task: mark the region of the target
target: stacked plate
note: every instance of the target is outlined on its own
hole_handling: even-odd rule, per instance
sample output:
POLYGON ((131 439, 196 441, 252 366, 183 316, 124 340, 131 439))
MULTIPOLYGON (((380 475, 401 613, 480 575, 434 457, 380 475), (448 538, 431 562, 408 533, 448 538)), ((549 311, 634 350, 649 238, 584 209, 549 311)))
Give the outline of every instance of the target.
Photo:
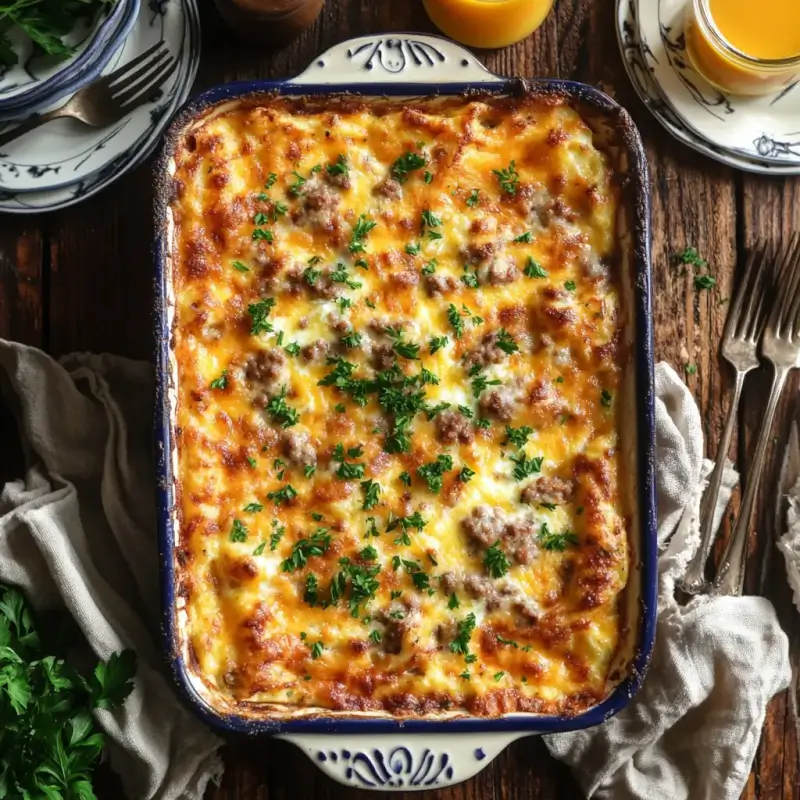
POLYGON ((800 84, 793 84, 778 95, 759 98, 734 97, 722 93, 711 85, 693 68, 685 50, 682 22, 686 7, 685 0, 617 0, 616 24, 619 43, 626 69, 637 93, 656 118, 675 138, 718 161, 746 171, 774 175, 800 175, 800 84))
POLYGON ((122 120, 108 128, 91 129, 72 119, 59 119, 21 137, 0 149, 0 213, 39 213, 69 206, 98 192, 144 160, 152 152, 171 117, 188 96, 196 74, 200 51, 200 27, 196 0, 118 0, 109 15, 84 32, 74 32, 76 51, 66 62, 34 64, 35 58, 22 53, 19 65, 0 74, 0 118, 20 122, 33 113, 60 107, 73 92, 100 76, 113 72, 157 43, 163 42, 179 66, 157 94, 122 120))

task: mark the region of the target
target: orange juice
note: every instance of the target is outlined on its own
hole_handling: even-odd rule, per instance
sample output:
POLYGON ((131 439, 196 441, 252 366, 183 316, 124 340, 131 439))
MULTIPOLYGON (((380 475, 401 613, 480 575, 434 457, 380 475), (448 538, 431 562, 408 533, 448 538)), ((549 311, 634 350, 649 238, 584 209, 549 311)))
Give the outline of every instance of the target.
POLYGON ((688 55, 696 69, 721 90, 734 94, 759 95, 777 92, 800 75, 800 0, 759 0, 758 4, 750 0, 694 0, 686 27, 686 45, 688 55))
POLYGON ((424 0, 424 6, 431 20, 446 35, 469 46, 483 48, 499 48, 515 43, 525 38, 540 26, 552 7, 554 0, 424 0))

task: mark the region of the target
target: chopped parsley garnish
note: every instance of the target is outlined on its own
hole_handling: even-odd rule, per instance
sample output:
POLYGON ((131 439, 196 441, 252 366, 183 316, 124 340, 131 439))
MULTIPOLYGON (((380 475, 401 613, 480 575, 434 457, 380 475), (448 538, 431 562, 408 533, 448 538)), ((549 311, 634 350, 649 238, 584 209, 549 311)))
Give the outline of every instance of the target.
POLYGON ((378 552, 374 546, 368 545, 358 552, 359 558, 366 561, 376 561, 378 557, 378 552))
POLYGON ((376 227, 377 222, 369 217, 365 214, 361 214, 352 230, 351 240, 348 248, 351 253, 362 253, 366 250, 364 240, 370 231, 376 227))
POLYGON ((513 241, 516 243, 531 243, 533 240, 533 235, 531 231, 526 231, 526 232, 514 238, 513 241))
POLYGON ((297 496, 297 491, 289 484, 287 484, 279 490, 267 493, 268 499, 273 500, 276 505, 280 505, 283 503, 287 503, 297 496))
POLYGON ((474 207, 478 205, 479 201, 479 189, 472 189, 468 197, 465 202, 468 207, 474 207))
POLYGON ((447 455, 439 455, 435 461, 417 468, 417 474, 424 479, 430 491, 437 494, 442 489, 444 473, 453 469, 453 460, 451 456, 447 455))
POLYGON ((469 642, 476 625, 475 613, 471 613, 458 623, 456 636, 449 646, 451 652, 464 655, 469 654, 469 642))
POLYGON ((250 333, 253 335, 258 335, 262 333, 271 333, 274 329, 268 319, 271 309, 275 306, 275 302, 274 298, 266 298, 254 303, 249 304, 248 308, 248 312, 252 320, 250 333))
POLYGON ((400 481, 406 486, 411 486, 412 482, 412 477, 407 471, 403 471, 399 476, 400 481))
POLYGON ((418 154, 407 151, 394 162, 391 168, 391 174, 399 183, 404 183, 409 177, 408 173, 426 166, 427 162, 426 159, 418 154))
POLYGON ((230 542, 243 542, 247 540, 248 536, 248 531, 245 525, 239 519, 233 519, 232 528, 229 536, 230 542))
POLYGON ((370 538, 368 537, 378 538, 380 534, 377 528, 375 518, 371 516, 367 518, 367 531, 363 538, 370 538))
POLYGON ((318 594, 319 590, 319 584, 317 576, 313 573, 309 573, 306 577, 304 596, 304 601, 314 607, 318 602, 319 598, 318 594))
POLYGON ((697 373, 697 365, 692 363, 688 363, 684 365, 685 374, 689 375, 693 375, 697 373))
POLYGON ((276 221, 278 216, 285 215, 288 211, 288 207, 284 202, 277 201, 274 205, 271 213, 271 217, 272 221, 276 221))
POLYGON ((294 543, 292 547, 291 555, 282 562, 281 567, 282 571, 290 573, 302 569, 307 564, 308 558, 315 556, 321 556, 325 554, 330 546, 331 537, 326 528, 318 528, 310 537, 301 539, 294 543))
POLYGON ((418 255, 422 246, 418 243, 410 244, 412 243, 406 245, 404 249, 407 254, 414 255, 418 255))
POLYGON ((480 285, 476 273, 466 272, 461 278, 462 281, 467 287, 477 289, 480 285))
POLYGON ((428 232, 428 236, 429 240, 439 240, 443 238, 443 233, 430 229, 428 232))
POLYGON ((606 408, 610 408, 612 403, 612 396, 607 390, 603 389, 600 395, 601 405, 606 408))
POLYGON ((370 479, 361 483, 361 486, 364 491, 364 499, 362 507, 363 510, 369 510, 375 507, 378 503, 381 492, 381 485, 374 480, 370 479))
POLYGON ((218 390, 216 389, 222 390, 226 389, 228 384, 228 380, 227 375, 228 371, 227 369, 223 369, 219 377, 211 381, 210 386, 211 389, 218 390))
POLYGON ((266 547, 266 541, 262 541, 253 551, 253 556, 258 556, 262 555, 266 547))
POLYGON ((254 216, 253 223, 258 226, 268 224, 268 218, 263 212, 259 212, 254 216))
POLYGON ((274 552, 277 548, 285 533, 285 526, 279 524, 277 520, 273 520, 272 524, 273 530, 270 536, 270 551, 274 552))
POLYGON ((502 678, 506 674, 505 671, 500 671, 496 673, 495 673, 493 677, 493 678, 495 682, 499 682, 502 678))
MULTIPOLYGON (((434 419, 437 415, 443 411, 448 409, 451 404, 447 402, 442 402, 434 406, 426 408, 426 414, 429 421, 434 419)), ((438 384, 438 377, 437 382, 438 384)))
POLYGON ((283 428, 287 428, 292 427, 298 423, 300 415, 298 411, 287 404, 285 400, 287 387, 283 386, 280 394, 272 398, 267 405, 266 410, 274 422, 280 423, 283 428))
POLYGON ((512 354, 520 349, 511 335, 503 328, 501 328, 498 333, 496 342, 496 346, 502 350, 507 354, 512 354))
POLYGON ((363 269, 368 272, 369 268, 369 263, 365 259, 362 258, 355 260, 354 265, 355 267, 363 269))
POLYGON ((270 172, 267 180, 265 184, 265 189, 270 189, 274 185, 277 180, 277 174, 273 172, 270 172))
POLYGON ((309 464, 304 466, 304 476, 309 479, 315 473, 316 469, 316 465, 309 464))
POLYGON ((432 356, 439 350, 447 346, 449 342, 448 336, 440 336, 438 337, 432 337, 429 341, 429 352, 432 356))
POLYGON ((570 280, 564 283, 564 287, 567 291, 574 292, 576 288, 576 284, 574 281, 570 280))
POLYGON ((496 638, 498 643, 507 645, 511 646, 516 649, 519 649, 519 644, 513 640, 505 638, 497 634, 496 638))
POLYGON ((364 301, 366 306, 374 310, 376 307, 374 303, 368 298, 364 301))
POLYGON ((243 273, 248 272, 251 270, 245 264, 237 260, 232 262, 232 266, 238 271, 243 273))
POLYGON ((341 341, 344 346, 349 349, 357 348, 361 345, 362 339, 362 335, 357 332, 352 332, 342 337, 341 341))
POLYGON ((430 228, 435 228, 442 225, 442 219, 429 209, 425 209, 421 214, 422 225, 430 228))
POLYGON ((402 595, 402 590, 392 590, 390 593, 390 599, 393 600, 400 598, 402 595))
POLYGON ((321 270, 315 269, 309 265, 304 271, 302 276, 305 282, 311 287, 315 286, 321 275, 321 270))
POLYGON ((326 169, 327 173, 332 176, 341 175, 346 175, 349 171, 346 157, 344 154, 340 154, 335 163, 327 166, 326 169))
MULTIPOLYGON (((333 460, 338 461, 339 465, 336 471, 336 475, 343 480, 360 479, 364 477, 366 465, 362 463, 348 463, 345 459, 345 454, 343 445, 339 444, 334 448, 333 460)), ((350 448, 347 452, 347 456, 351 458, 357 458, 364 454, 360 448, 350 448)))
POLYGON ((453 610, 459 608, 460 604, 456 593, 452 593, 449 597, 448 602, 448 609, 453 610))
POLYGON ((424 174, 424 182, 427 184, 431 184, 433 180, 433 175, 430 171, 426 170, 424 174))
POLYGON ((440 381, 437 375, 431 371, 424 367, 422 367, 419 376, 420 383, 423 385, 439 385, 440 381))
POLYGON ((373 629, 368 636, 373 643, 377 644, 381 642, 382 636, 379 630, 373 629))
POLYGON ((257 462, 255 458, 247 455, 246 459, 249 465, 252 469, 255 469, 257 465, 257 462))
POLYGON ((450 304, 448 307, 447 314, 448 320, 454 331, 456 338, 460 339, 464 333, 465 327, 464 322, 458 310, 454 304, 450 304))
POLYGON ((492 170, 492 172, 498 179, 499 184, 503 192, 513 195, 516 194, 519 176, 515 168, 515 161, 511 160, 507 168, 499 170, 492 170))
POLYGON ((488 429, 491 425, 491 421, 486 418, 481 419, 477 419, 475 422, 476 427, 483 429, 488 429))
POLYGON ((458 677, 465 680, 471 680, 471 675, 468 670, 465 669, 462 673, 460 673, 458 677))
POLYGON ((466 406, 460 405, 459 404, 458 409, 460 413, 469 419, 472 419, 474 415, 473 410, 466 406))
POLYGON ((479 398, 482 393, 487 387, 495 385, 500 385, 501 381, 497 379, 489 380, 483 375, 479 374, 472 377, 471 385, 474 397, 479 398))
POLYGON ((371 600, 380 587, 380 583, 375 577, 380 571, 380 567, 376 566, 364 567, 352 563, 348 557, 339 558, 340 570, 331 581, 330 590, 331 603, 335 604, 346 596, 349 585, 350 598, 348 604, 351 615, 356 618, 359 614, 361 605, 371 600))
POLYGON ((257 502, 252 502, 244 505, 243 511, 249 513, 256 513, 262 511, 264 507, 261 503, 257 502))
POLYGON ((276 476, 278 480, 282 480, 284 476, 285 470, 285 463, 282 459, 278 458, 273 461, 273 466, 276 471, 276 476))
POLYGON ((364 285, 361 282, 352 280, 350 278, 345 264, 341 263, 338 263, 335 271, 330 273, 330 278, 333 283, 342 283, 348 286, 348 288, 355 290, 360 288, 364 285))
POLYGON ((708 265, 708 261, 700 257, 698 250, 694 247, 690 246, 679 252, 673 254, 672 259, 673 263, 691 266, 696 269, 703 268, 708 265))
POLYGON ((550 531, 546 522, 543 522, 537 536, 537 540, 542 549, 563 552, 570 545, 578 545, 579 541, 577 537, 573 532, 569 531, 558 533, 550 531))
POLYGON ((491 577, 496 578, 501 578, 507 573, 511 565, 510 561, 504 552, 498 547, 499 541, 497 541, 487 549, 484 558, 484 564, 491 577))
POLYGON ((421 272, 424 275, 430 275, 436 273, 436 268, 438 264, 437 259, 432 258, 422 267, 421 272))
POLYGON ((420 345, 407 342, 403 339, 404 334, 401 328, 386 327, 385 330, 386 335, 392 340, 394 352, 403 357, 410 360, 419 360, 419 355, 420 345))
POLYGON ((557 508, 557 504, 542 502, 543 503, 539 503, 539 506, 549 511, 553 511, 557 508))
POLYGON ((506 426, 505 430, 507 435, 507 440, 519 449, 523 449, 533 431, 532 427, 524 426, 517 428, 506 426))
POLYGON ((321 640, 317 642, 312 644, 306 641, 307 646, 310 648, 312 660, 316 660, 322 656, 324 648, 323 642, 321 640))
POLYGON ((337 299, 337 304, 342 312, 352 306, 352 300, 347 297, 341 297, 337 299))
POLYGON ((312 257, 308 259, 307 264, 310 266, 315 266, 320 263, 322 262, 322 258, 319 256, 312 256, 312 257))
POLYGON ((716 285, 716 279, 714 276, 707 274, 703 274, 694 276, 694 286, 696 290, 709 290, 716 285))
POLYGON ((310 515, 313 520, 317 521, 321 521, 323 518, 323 514, 322 514, 318 512, 312 512, 310 515))
POLYGON ((533 474, 539 473, 543 461, 543 457, 536 457, 529 459, 522 453, 518 456, 511 456, 510 459, 515 465, 513 472, 513 476, 516 481, 521 481, 533 474))
POLYGON ((304 192, 302 188, 306 181, 307 180, 294 169, 291 174, 295 177, 295 181, 289 186, 289 193, 294 196, 301 196, 304 192))
POLYGON ((548 276, 547 272, 536 259, 531 256, 528 256, 523 272, 526 277, 535 278, 544 278, 548 276))
POLYGON ((252 240, 261 240, 266 241, 269 243, 273 243, 274 237, 272 231, 262 228, 255 228, 252 233, 252 240))
POLYGON ((457 479, 463 483, 468 483, 471 479, 477 473, 466 465, 462 467, 462 468, 458 475, 457 479))

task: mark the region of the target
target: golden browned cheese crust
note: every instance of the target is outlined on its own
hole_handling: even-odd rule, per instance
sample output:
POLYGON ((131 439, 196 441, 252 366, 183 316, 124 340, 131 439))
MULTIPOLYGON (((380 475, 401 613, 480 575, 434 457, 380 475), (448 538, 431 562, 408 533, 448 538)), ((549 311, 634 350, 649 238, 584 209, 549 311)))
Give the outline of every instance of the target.
POLYGON ((619 198, 612 165, 577 112, 563 101, 525 96, 517 98, 455 98, 406 104, 338 98, 313 101, 267 98, 213 114, 186 136, 175 153, 174 355, 177 366, 178 578, 193 669, 211 692, 230 705, 376 711, 402 716, 443 711, 489 716, 514 711, 574 714, 604 698, 613 684, 611 665, 622 639, 630 519, 620 492, 619 397, 624 363, 616 222, 619 198))

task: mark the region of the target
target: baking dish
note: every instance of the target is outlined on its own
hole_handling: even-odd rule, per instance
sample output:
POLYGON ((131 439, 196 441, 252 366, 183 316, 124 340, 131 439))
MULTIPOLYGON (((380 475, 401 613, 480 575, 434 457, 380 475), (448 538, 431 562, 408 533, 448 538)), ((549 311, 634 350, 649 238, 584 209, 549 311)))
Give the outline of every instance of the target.
POLYGON ((623 297, 630 326, 631 356, 624 400, 635 414, 637 423, 625 455, 630 470, 634 513, 629 620, 634 618, 623 657, 623 679, 604 701, 575 717, 558 717, 519 713, 493 718, 396 718, 334 712, 310 716, 307 712, 278 719, 250 712, 220 713, 203 696, 203 688, 187 667, 187 653, 180 629, 173 557, 176 538, 175 366, 170 341, 174 315, 170 257, 171 225, 169 206, 171 153, 186 127, 216 104, 234 102, 253 93, 274 92, 289 95, 354 92, 369 96, 409 97, 434 94, 461 94, 475 90, 507 94, 519 87, 520 81, 501 78, 487 71, 469 52, 445 39, 424 35, 397 35, 390 38, 363 37, 343 43, 322 54, 306 72, 291 81, 232 84, 207 91, 185 108, 171 128, 158 168, 156 212, 157 230, 157 361, 158 375, 156 429, 158 449, 160 547, 164 612, 164 640, 171 669, 182 693, 206 721, 226 730, 251 734, 272 733, 299 745, 325 771, 338 780, 360 786, 405 789, 447 785, 470 777, 493 759, 508 743, 523 735, 571 730, 598 724, 624 706, 641 682, 651 650, 654 630, 656 582, 656 545, 653 464, 654 447, 653 362, 650 314, 649 209, 646 166, 639 136, 626 113, 607 97, 591 87, 563 81, 541 80, 524 83, 526 90, 569 98, 591 122, 597 136, 605 139, 624 176, 622 226, 623 297))

